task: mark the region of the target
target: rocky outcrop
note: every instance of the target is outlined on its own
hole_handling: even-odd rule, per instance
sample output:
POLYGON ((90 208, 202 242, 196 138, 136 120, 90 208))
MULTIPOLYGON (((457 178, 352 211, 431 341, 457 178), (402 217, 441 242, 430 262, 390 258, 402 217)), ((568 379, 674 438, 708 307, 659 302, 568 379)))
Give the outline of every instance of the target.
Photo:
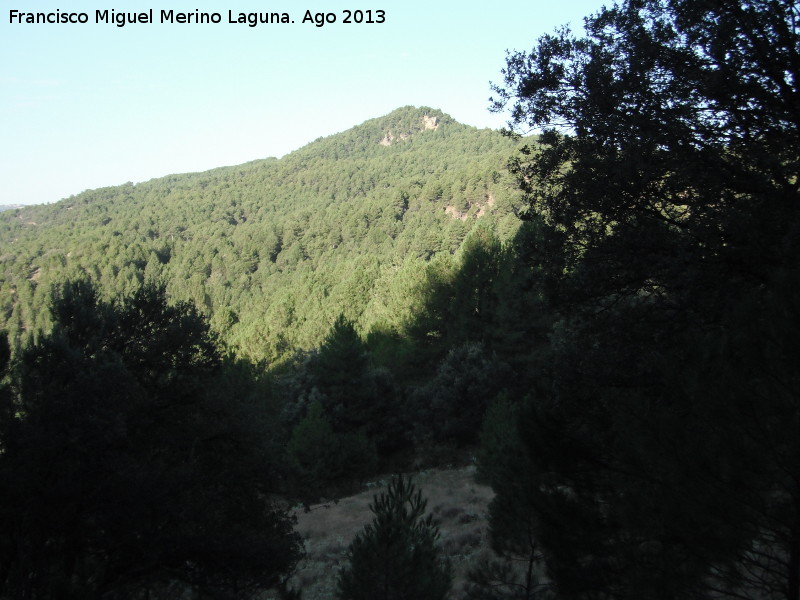
POLYGON ((385 146, 389 146, 397 140, 404 141, 412 137, 413 134, 429 130, 437 130, 440 125, 440 118, 437 116, 423 115, 419 127, 414 130, 403 132, 396 134, 391 130, 386 131, 385 135, 379 142, 380 145, 385 146))

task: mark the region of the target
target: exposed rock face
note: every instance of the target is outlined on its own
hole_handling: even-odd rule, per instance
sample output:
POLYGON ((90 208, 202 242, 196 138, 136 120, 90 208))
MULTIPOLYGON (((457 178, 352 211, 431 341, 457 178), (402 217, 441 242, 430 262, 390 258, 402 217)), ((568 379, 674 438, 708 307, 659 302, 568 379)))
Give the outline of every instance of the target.
MULTIPOLYGON (((380 145, 385 146, 389 146, 398 139, 402 141, 410 138, 413 132, 402 132, 398 135, 389 130, 379 142, 380 145)), ((440 121, 439 117, 435 116, 423 115, 421 125, 417 131, 435 130, 439 129, 440 121)))
POLYGON ((434 130, 438 129, 439 125, 439 121, 438 117, 425 115, 423 118, 423 125, 425 130, 433 129, 434 130))
POLYGON ((455 207, 451 205, 445 206, 445 213, 453 219, 458 219, 464 221, 468 219, 468 212, 460 211, 455 207))
POLYGON ((444 210, 450 218, 465 221, 470 218, 478 219, 486 214, 495 204, 495 199, 492 193, 487 193, 483 199, 473 200, 467 201, 465 205, 461 210, 452 205, 447 205, 444 210), (478 206, 478 211, 473 211, 472 208, 478 206))

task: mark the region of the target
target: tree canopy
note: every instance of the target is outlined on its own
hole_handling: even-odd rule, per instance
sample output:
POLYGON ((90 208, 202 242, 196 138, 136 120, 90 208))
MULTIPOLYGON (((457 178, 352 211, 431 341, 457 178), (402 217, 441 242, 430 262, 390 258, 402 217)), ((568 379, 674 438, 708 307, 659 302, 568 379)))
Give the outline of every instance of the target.
POLYGON ((576 37, 566 30, 542 37, 534 51, 510 53, 503 86, 497 86, 497 108, 509 105, 514 130, 542 129, 539 148, 528 147, 514 168, 532 207, 570 235, 566 248, 584 267, 580 283, 585 295, 651 294, 664 296, 665 287, 673 304, 679 299, 697 301, 701 289, 721 291, 729 285, 761 283, 767 275, 764 267, 785 263, 795 237, 800 131, 798 123, 798 6, 790 0, 730 2, 626 1, 586 19, 586 36, 576 37))
POLYGON ((52 300, 53 331, 23 351, 16 367, 14 395, 3 390, 0 429, 0 596, 31 599, 165 597, 174 586, 189 586, 220 598, 244 598, 279 583, 300 557, 300 545, 287 512, 271 502, 270 465, 259 436, 246 422, 259 412, 257 406, 241 406, 246 400, 226 393, 222 383, 225 365, 206 321, 188 303, 168 304, 163 287, 145 287, 115 304, 102 301, 96 288, 84 279, 64 284, 52 300))
POLYGON ((583 36, 564 30, 540 38, 532 51, 509 53, 504 82, 496 87, 496 109, 509 108, 512 131, 540 130, 539 145, 528 145, 511 165, 526 193, 529 218, 543 219, 553 232, 538 252, 560 256, 564 269, 547 271, 552 310, 558 315, 547 360, 541 364, 550 381, 520 417, 521 437, 534 479, 528 501, 549 572, 561 597, 669 597, 722 594, 797 599, 800 595, 800 446, 796 443, 800 396, 795 370, 775 355, 790 350, 797 335, 796 301, 788 282, 797 282, 800 149, 800 10, 794 1, 693 2, 688 0, 626 0, 586 18, 583 36))

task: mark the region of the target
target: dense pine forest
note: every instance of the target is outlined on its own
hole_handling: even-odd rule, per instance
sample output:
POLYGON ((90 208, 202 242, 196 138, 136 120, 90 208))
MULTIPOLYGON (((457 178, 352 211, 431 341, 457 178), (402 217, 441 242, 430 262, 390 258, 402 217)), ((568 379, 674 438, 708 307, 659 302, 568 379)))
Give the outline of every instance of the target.
POLYGON ((210 320, 213 327, 236 353, 251 360, 281 361, 297 350, 317 347, 339 314, 355 322, 361 334, 400 332, 419 308, 436 268, 443 277, 458 261, 454 257, 472 231, 508 240, 519 226, 514 214, 522 196, 505 167, 516 145, 496 132, 460 125, 439 111, 408 107, 340 134, 314 142, 280 160, 270 159, 204 173, 172 176, 140 184, 90 191, 52 205, 28 207, 9 212, 2 218, 2 322, 16 345, 49 328, 46 306, 53 284, 81 275, 96 281, 107 298, 129 294, 145 283, 164 282, 172 299, 192 301, 210 320))
POLYGON ((800 7, 791 0, 696 2, 685 0, 626 0, 587 18, 581 36, 564 29, 538 39, 531 51, 508 53, 502 82, 493 86, 494 109, 509 114, 509 131, 475 130, 434 109, 405 107, 276 159, 86 192, 54 204, 11 209, 0 214, 0 324, 5 330, 0 355, 0 598, 22 599, 300 598, 304 591, 291 578, 305 550, 290 508, 351 494, 375 476, 451 464, 477 464, 477 477, 494 491, 487 513, 491 554, 470 569, 468 585, 453 592, 453 566, 441 549, 439 525, 412 478, 397 474, 369 505, 372 521, 351 540, 329 596, 341 599, 703 599, 800 600, 800 270, 800 7))

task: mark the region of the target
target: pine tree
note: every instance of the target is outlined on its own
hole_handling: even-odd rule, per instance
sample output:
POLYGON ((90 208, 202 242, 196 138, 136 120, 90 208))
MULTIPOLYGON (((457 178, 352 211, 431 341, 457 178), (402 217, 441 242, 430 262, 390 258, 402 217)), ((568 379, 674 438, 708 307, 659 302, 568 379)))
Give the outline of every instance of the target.
POLYGON ((375 516, 371 524, 356 536, 348 551, 349 564, 340 572, 337 584, 339 600, 443 600, 449 592, 452 582, 452 577, 449 562, 441 557, 435 543, 440 533, 432 515, 423 518, 427 502, 409 479, 402 476, 393 477, 386 492, 374 497, 370 509, 375 516))

